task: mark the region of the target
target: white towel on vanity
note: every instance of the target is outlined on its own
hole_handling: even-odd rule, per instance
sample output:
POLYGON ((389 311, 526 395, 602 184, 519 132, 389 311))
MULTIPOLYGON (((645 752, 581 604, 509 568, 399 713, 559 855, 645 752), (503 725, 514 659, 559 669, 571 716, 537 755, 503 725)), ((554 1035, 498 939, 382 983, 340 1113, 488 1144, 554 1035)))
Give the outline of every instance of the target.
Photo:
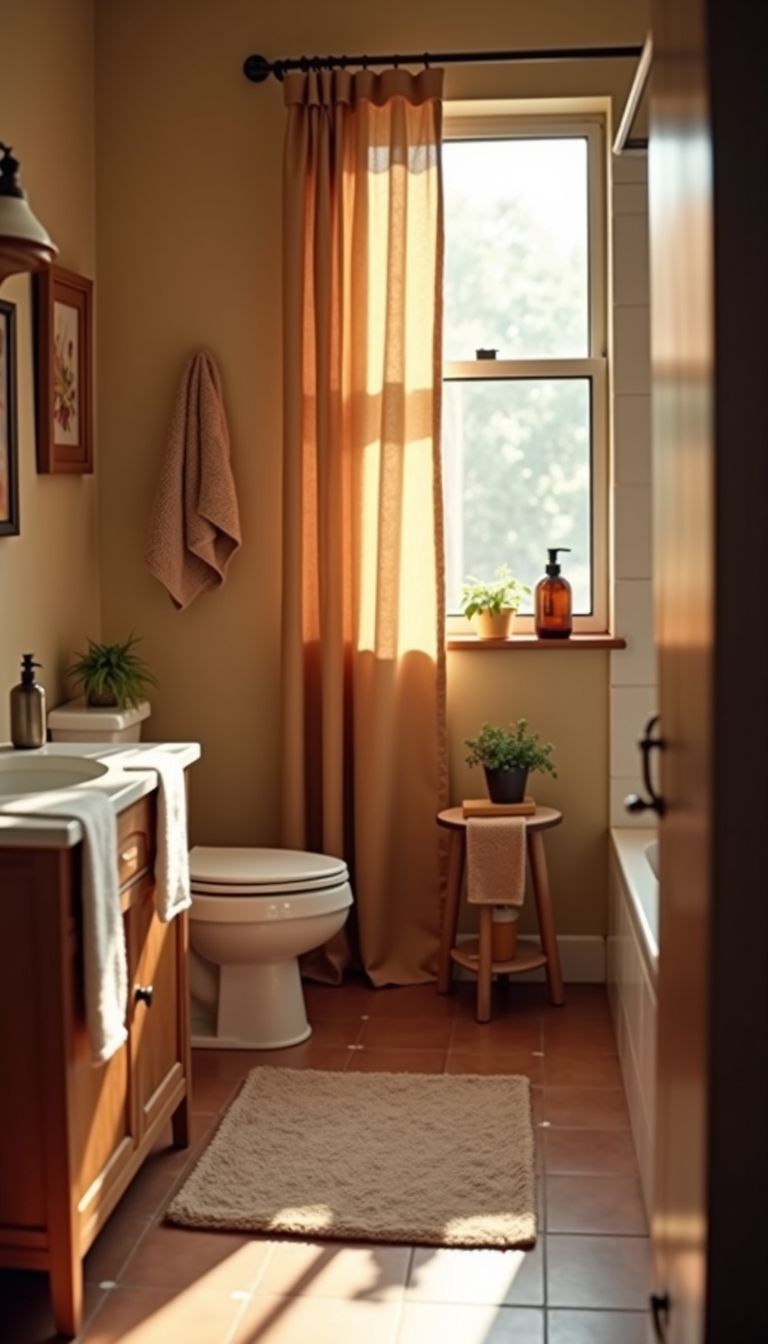
POLYGON ((37 795, 26 805, 21 798, 2 809, 18 817, 56 815, 77 821, 82 829, 82 921, 85 1015, 94 1063, 106 1062, 125 1042, 128 988, 128 974, 124 931, 119 892, 116 819, 111 799, 106 793, 82 788, 58 791, 48 797, 37 795))
POLYGON ((191 906, 185 781, 183 767, 171 752, 145 750, 135 757, 120 763, 124 769, 154 770, 158 778, 157 829, 157 848, 155 866, 155 903, 158 916, 162 922, 169 922, 177 915, 191 906))

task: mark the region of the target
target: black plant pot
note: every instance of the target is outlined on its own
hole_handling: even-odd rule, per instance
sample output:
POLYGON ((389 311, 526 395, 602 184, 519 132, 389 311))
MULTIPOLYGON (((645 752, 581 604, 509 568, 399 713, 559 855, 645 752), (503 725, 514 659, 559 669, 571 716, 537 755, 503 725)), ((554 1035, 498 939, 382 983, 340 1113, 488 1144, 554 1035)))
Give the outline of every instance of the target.
POLYGON ((524 801, 528 770, 524 768, 500 768, 492 769, 484 767, 488 792, 490 800, 495 803, 517 803, 524 801))

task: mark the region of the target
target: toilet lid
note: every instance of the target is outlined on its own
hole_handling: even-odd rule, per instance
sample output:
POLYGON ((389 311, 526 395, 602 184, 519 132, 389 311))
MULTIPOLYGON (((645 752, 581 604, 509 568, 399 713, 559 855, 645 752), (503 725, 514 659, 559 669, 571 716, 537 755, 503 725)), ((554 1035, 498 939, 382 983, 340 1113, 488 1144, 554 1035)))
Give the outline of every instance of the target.
POLYGON ((345 862, 339 858, 315 853, 281 849, 196 846, 189 852, 190 874, 193 887, 201 891, 222 891, 228 894, 252 893, 261 890, 290 892, 323 888, 345 882, 348 876, 345 862))

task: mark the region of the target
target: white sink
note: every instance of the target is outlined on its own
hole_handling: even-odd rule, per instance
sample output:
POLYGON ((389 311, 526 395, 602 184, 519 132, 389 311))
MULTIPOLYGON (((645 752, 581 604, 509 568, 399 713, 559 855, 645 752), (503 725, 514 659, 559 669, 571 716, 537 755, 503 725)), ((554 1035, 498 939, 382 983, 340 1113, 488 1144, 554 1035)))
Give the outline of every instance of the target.
POLYGON ((0 795, 11 795, 30 794, 69 788, 103 776, 107 773, 108 767, 99 761, 77 757, 59 756, 26 756, 14 753, 0 756, 0 795))

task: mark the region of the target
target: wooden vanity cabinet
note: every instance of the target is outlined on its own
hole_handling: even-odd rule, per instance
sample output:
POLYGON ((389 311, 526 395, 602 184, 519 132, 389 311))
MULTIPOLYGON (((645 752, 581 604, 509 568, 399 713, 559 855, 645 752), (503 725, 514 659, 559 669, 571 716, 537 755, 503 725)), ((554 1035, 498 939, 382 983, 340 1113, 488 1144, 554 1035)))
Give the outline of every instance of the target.
POLYGON ((82 1259, 169 1120, 176 1146, 187 1146, 190 1063, 187 970, 188 927, 186 913, 163 925, 154 911, 154 875, 156 796, 155 792, 124 811, 118 818, 118 850, 129 975, 128 1041, 106 1064, 93 1065, 85 1022, 83 995, 80 883, 81 846, 65 849, 0 848, 0 938, 5 966, 0 985, 0 1266, 48 1270, 56 1327, 62 1334, 75 1335, 82 1321, 82 1259))

